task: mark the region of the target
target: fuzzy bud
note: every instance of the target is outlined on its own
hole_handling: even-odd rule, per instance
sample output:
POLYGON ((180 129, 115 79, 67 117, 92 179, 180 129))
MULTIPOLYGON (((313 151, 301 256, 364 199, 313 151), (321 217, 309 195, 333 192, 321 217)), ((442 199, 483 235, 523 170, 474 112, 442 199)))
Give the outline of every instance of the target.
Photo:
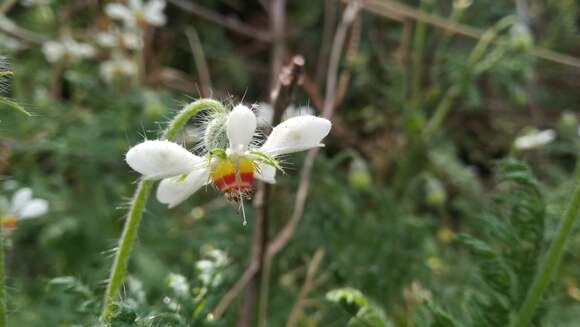
POLYGON ((215 113, 213 117, 207 124, 204 135, 204 142, 206 149, 210 150, 217 148, 224 149, 228 148, 229 144, 227 133, 226 124, 228 118, 227 114, 221 113, 215 113))

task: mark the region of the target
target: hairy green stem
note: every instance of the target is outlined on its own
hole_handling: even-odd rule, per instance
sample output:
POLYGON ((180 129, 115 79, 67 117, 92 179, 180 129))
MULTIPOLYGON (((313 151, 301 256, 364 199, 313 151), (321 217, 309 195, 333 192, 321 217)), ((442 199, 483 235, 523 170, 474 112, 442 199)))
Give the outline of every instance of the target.
MULTIPOLYGON (((142 217, 145 206, 154 182, 149 180, 142 180, 138 185, 137 189, 132 199, 129 212, 125 223, 123 232, 119 241, 105 294, 101 316, 101 320, 105 322, 109 321, 114 310, 115 306, 114 304, 119 294, 120 289, 125 279, 127 265, 134 242, 142 217)), ((200 99, 184 107, 173 119, 164 133, 162 139, 173 140, 177 133, 188 121, 200 111, 205 109, 216 111, 225 112, 226 110, 221 102, 210 99, 200 99)))
POLYGON ((6 327, 6 306, 5 283, 5 263, 4 265, 5 258, 4 251, 5 253, 4 241, 4 237, 2 227, 0 223, 0 327, 6 327))
POLYGON ((549 285, 557 269, 568 239, 571 233, 573 225, 580 209, 580 159, 577 164, 573 188, 574 188, 572 196, 564 213, 556 234, 549 248, 545 258, 539 268, 531 287, 519 312, 513 325, 515 327, 525 327, 530 325, 536 308, 541 300, 546 289, 549 285))

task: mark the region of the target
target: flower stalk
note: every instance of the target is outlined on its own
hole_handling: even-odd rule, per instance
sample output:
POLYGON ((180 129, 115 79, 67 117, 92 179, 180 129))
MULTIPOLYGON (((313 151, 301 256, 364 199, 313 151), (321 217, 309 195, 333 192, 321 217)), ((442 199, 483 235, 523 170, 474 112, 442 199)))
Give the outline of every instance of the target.
POLYGON ((5 257, 4 253, 5 251, 4 242, 4 238, 2 224, 0 224, 0 327, 6 327, 6 306, 5 283, 5 264, 4 266, 5 257))
MULTIPOLYGON (((105 294, 101 316, 101 320, 105 322, 109 321, 114 310, 114 304, 119 294, 120 288, 124 281, 128 262, 142 217, 144 209, 152 188, 154 181, 143 179, 139 183, 130 205, 130 208, 118 246, 108 282, 107 289, 105 294)), ((207 109, 215 111, 226 112, 225 107, 218 101, 210 99, 200 99, 184 107, 180 113, 173 119, 164 133, 162 138, 168 140, 174 139, 177 133, 188 121, 192 117, 202 110, 207 109)))
POLYGON ((571 233, 573 225, 580 209, 580 159, 577 165, 574 179, 573 194, 564 213, 556 234, 541 265, 523 304, 513 324, 514 327, 522 327, 529 326, 537 306, 541 300, 544 293, 551 281, 558 267, 568 239, 571 233))

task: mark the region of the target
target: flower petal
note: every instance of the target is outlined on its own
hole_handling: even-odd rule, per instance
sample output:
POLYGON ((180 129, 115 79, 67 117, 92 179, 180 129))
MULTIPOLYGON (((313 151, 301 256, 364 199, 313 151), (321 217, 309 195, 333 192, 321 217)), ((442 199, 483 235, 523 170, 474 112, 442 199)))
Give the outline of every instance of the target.
POLYGON ((230 145, 230 149, 236 152, 241 152, 245 151, 252 140, 257 124, 255 115, 249 108, 243 105, 235 106, 228 116, 226 125, 227 127, 227 133, 230 145))
POLYGON ((328 135, 331 127, 331 122, 326 119, 318 117, 305 115, 291 118, 278 125, 274 128, 266 141, 259 150, 273 156, 281 155, 305 150, 317 147, 322 147, 321 140, 328 135))
POLYGON ((276 183, 275 177, 276 173, 276 168, 266 164, 258 164, 258 169, 256 170, 255 177, 256 178, 262 181, 267 183, 274 184, 276 183))
POLYGON ((26 219, 35 218, 43 215, 47 213, 49 206, 48 201, 41 199, 34 199, 30 201, 21 209, 19 217, 21 219, 26 219))
POLYGON ((180 176, 171 178, 163 179, 158 186, 156 195, 159 202, 167 204, 169 208, 173 208, 184 201, 203 186, 207 184, 209 180, 209 170, 206 168, 202 169, 193 170, 184 180, 180 176))
POLYGON ((147 179, 160 179, 184 174, 188 174, 205 163, 204 159, 193 154, 184 148, 177 144, 166 140, 150 140, 139 144, 131 148, 126 155, 126 160, 130 167, 143 175, 147 179))
POLYGON ((132 9, 130 9, 124 5, 116 3, 110 3, 105 6, 105 13, 110 17, 114 19, 122 20, 126 22, 129 22, 133 20, 133 14, 131 10, 132 9))
POLYGON ((27 187, 18 190, 14 193, 10 207, 8 210, 10 215, 15 215, 19 216, 21 211, 32 199, 32 190, 27 187))
POLYGON ((156 26, 161 26, 166 23, 166 19, 163 13, 164 9, 166 5, 165 1, 159 0, 152 0, 146 4, 144 8, 144 16, 146 21, 150 24, 156 26))

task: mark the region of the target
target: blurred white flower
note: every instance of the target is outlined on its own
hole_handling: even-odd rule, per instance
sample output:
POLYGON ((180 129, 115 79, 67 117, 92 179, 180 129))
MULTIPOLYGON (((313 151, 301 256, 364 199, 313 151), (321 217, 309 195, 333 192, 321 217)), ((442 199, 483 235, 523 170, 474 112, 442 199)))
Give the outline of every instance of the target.
POLYGON ((89 44, 78 42, 68 36, 59 41, 48 41, 43 44, 42 50, 47 60, 52 63, 61 61, 62 60, 73 60, 93 57, 96 52, 93 46, 89 44))
POLYGON ((100 66, 100 74, 105 82, 110 83, 121 79, 126 78, 130 79, 134 77, 138 74, 138 68, 135 62, 129 59, 119 56, 114 56, 112 59, 102 62, 100 66))
POLYGON ((147 24, 155 26, 163 26, 166 22, 166 18, 163 12, 166 5, 165 0, 151 0, 144 3, 142 0, 129 0, 127 5, 116 3, 111 3, 105 6, 105 12, 109 17, 123 21, 127 27, 143 26, 147 24))
POLYGON ((514 145, 516 149, 521 150, 526 150, 542 146, 550 143, 555 140, 556 134, 554 130, 549 129, 542 131, 533 131, 519 137, 515 139, 514 145))
POLYGON ((204 257, 205 258, 196 262, 195 266, 198 272, 198 279, 200 280, 204 287, 215 287, 220 285, 223 279, 222 273, 223 269, 228 265, 229 260, 225 252, 218 249, 210 248, 205 251, 204 257))
POLYGON ((32 190, 29 188, 21 188, 15 192, 10 202, 3 205, 0 221, 4 230, 10 231, 15 229, 18 221, 21 220, 36 218, 46 214, 48 212, 49 206, 48 201, 42 199, 32 198, 32 190))
MULTIPOLYGON (((258 126, 263 128, 265 127, 269 127, 272 125, 273 115, 273 109, 269 103, 262 102, 254 106, 257 106, 256 114, 258 126)), ((314 113, 311 107, 307 106, 301 106, 297 107, 291 104, 285 111, 282 120, 286 120, 290 118, 300 116, 313 115, 314 113)))
POLYGON ((139 33, 132 29, 126 29, 122 30, 114 29, 97 33, 95 39, 97 44, 102 47, 107 48, 125 48, 131 50, 136 50, 142 48, 142 39, 139 33))
POLYGON ((170 273, 168 277, 168 286, 174 291, 176 295, 183 297, 185 297, 189 295, 190 286, 189 285, 186 278, 182 275, 173 273, 170 273))

